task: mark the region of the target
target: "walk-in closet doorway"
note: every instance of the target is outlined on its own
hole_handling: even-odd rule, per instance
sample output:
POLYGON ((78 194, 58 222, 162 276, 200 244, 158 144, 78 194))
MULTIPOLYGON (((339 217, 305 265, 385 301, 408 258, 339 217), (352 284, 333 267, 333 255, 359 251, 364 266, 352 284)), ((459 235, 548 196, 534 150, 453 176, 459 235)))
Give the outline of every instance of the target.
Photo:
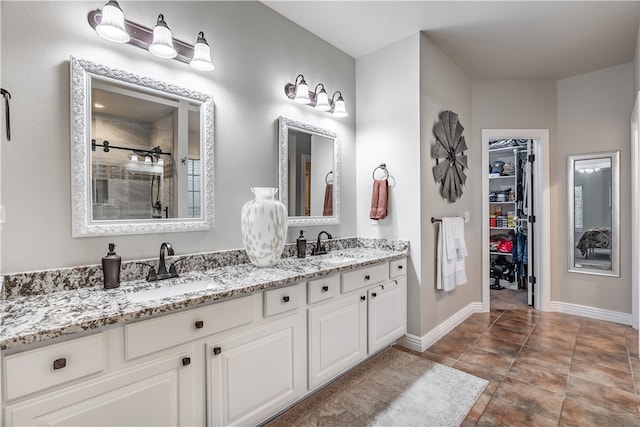
POLYGON ((548 310, 550 297, 550 229, 549 166, 549 133, 547 129, 482 129, 482 161, 483 169, 482 202, 483 282, 482 302, 484 311, 490 310, 492 288, 528 289, 529 297, 523 300, 523 305, 528 303, 538 310, 548 310), (494 142, 510 140, 521 142, 513 145, 506 143, 502 146, 494 142))

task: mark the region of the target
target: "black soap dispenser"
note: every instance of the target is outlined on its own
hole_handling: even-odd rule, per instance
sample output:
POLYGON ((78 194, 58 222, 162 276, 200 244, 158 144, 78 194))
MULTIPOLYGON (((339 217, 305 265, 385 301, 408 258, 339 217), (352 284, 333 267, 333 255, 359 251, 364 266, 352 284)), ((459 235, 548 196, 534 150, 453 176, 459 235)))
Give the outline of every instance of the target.
POLYGON ((108 252, 106 256, 102 258, 102 265, 104 280, 104 289, 111 289, 119 287, 120 283, 120 279, 121 257, 115 253, 115 244, 109 242, 109 248, 108 252))
POLYGON ((307 241, 303 234, 303 230, 300 230, 300 235, 297 239, 297 257, 300 258, 305 258, 306 254, 306 249, 307 241))

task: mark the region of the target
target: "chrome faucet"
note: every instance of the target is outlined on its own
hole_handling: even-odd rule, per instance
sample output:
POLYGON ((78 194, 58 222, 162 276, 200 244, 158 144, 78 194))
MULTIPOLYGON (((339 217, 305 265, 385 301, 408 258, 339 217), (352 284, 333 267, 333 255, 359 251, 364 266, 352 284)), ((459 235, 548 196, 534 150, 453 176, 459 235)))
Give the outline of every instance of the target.
POLYGON ((311 255, 319 255, 326 254, 327 252, 325 246, 321 244, 321 235, 325 233, 328 239, 332 239, 332 238, 331 234, 325 231, 321 231, 318 235, 316 245, 312 250, 311 255))
POLYGON ((151 267, 147 277, 147 281, 154 281, 178 277, 178 274, 175 267, 175 263, 170 266, 169 271, 167 271, 165 260, 165 251, 168 256, 174 256, 174 251, 170 243, 164 241, 160 248, 158 270, 157 272, 151 267))

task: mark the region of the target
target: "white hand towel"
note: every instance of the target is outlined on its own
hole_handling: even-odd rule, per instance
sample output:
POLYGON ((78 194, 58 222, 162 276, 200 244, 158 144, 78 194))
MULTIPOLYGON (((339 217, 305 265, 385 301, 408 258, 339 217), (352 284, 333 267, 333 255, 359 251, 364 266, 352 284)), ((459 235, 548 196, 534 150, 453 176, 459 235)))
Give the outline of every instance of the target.
POLYGON ((437 254, 437 273, 436 288, 446 291, 451 291, 457 286, 467 283, 467 281, 464 258, 468 255, 464 235, 464 223, 462 218, 443 218, 440 227, 438 235, 437 254))

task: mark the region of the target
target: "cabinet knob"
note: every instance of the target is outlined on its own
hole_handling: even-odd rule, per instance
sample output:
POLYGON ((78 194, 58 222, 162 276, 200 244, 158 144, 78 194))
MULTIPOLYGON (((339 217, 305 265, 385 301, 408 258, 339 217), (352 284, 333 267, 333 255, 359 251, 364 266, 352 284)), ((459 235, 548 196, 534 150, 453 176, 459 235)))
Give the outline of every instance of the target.
POLYGON ((370 275, 365 275, 364 278, 365 281, 371 280, 369 279, 371 278, 370 275))
POLYGON ((190 365, 191 361, 190 357, 187 356, 182 358, 182 364, 183 366, 187 366, 190 365))
POLYGON ((222 353, 220 352, 222 351, 221 347, 214 347, 213 349, 213 353, 214 355, 218 355, 222 353))
POLYGON ((360 297, 361 301, 365 301, 366 299, 366 295, 365 297, 364 295, 360 297))
POLYGON ((289 302, 290 298, 289 296, 284 296, 282 299, 284 303, 285 303, 289 302))
POLYGON ((325 285, 323 286, 322 287, 322 292, 327 292, 329 289, 330 288, 326 285, 325 285))
POLYGON ((402 270, 403 269, 403 265, 399 265, 398 268, 398 270, 402 270))
POLYGON ((202 329, 204 326, 204 322, 201 320, 199 320, 195 322, 195 328, 198 329, 202 329))
POLYGON ((372 298, 375 298, 377 295, 377 293, 375 292, 372 293, 372 298))
POLYGON ((60 359, 56 359, 53 363, 53 368, 54 370, 58 370, 66 367, 66 362, 67 364, 66 358, 58 358, 60 359))

